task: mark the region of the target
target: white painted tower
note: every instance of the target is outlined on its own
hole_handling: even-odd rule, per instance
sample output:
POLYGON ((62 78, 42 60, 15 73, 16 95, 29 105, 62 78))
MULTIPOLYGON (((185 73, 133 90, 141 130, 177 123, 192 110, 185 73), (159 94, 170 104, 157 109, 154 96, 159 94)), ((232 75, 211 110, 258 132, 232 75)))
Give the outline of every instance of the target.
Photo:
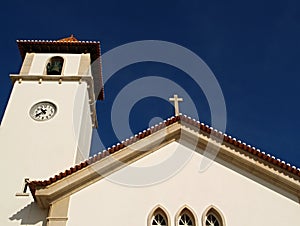
POLYGON ((1 189, 1 200, 7 208, 1 209, 0 225, 42 225, 46 223, 39 220, 46 216, 41 209, 37 208, 24 183, 26 178, 45 178, 70 167, 84 159, 88 158, 89 153, 93 127, 97 127, 97 120, 95 106, 96 99, 95 95, 99 95, 98 99, 103 99, 103 90, 100 66, 100 42, 80 42, 72 36, 58 41, 17 41, 23 59, 23 63, 19 74, 10 75, 13 82, 13 88, 0 126, 0 148, 2 156, 2 163, 0 167, 1 178, 6 180, 1 189), (35 210, 38 214, 33 214, 35 210))

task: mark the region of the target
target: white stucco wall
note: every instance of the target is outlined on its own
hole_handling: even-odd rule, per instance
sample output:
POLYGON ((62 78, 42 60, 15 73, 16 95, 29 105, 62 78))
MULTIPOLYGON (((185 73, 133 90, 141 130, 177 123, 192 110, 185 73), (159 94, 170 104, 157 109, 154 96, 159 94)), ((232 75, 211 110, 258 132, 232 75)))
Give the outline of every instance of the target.
MULTIPOLYGON (((204 172, 199 171, 200 164, 203 158, 200 154, 193 154, 192 157, 185 167, 174 176, 163 182, 155 184, 151 186, 135 187, 117 184, 105 179, 101 180, 73 195, 72 196, 70 202, 68 226, 93 225, 120 225, 124 226, 141 225, 146 225, 148 216, 152 209, 158 204, 164 207, 168 211, 171 221, 171 225, 175 225, 175 216, 179 209, 185 205, 189 206, 197 215, 198 225, 202 225, 201 221, 203 213, 208 206, 214 205, 221 210, 224 215, 227 226, 265 226, 300 225, 300 205, 290 199, 285 197, 246 177, 235 171, 215 162, 204 172)), ((174 142, 145 157, 130 165, 130 167, 136 166, 142 173, 144 167, 154 165, 158 163, 161 164, 173 154, 175 150, 187 153, 192 151, 177 142, 174 142)), ((154 177, 158 173, 164 174, 163 170, 160 173, 153 170, 153 174, 149 173, 147 177, 154 177)), ((126 168, 118 172, 125 172, 126 168)), ((163 166, 167 170, 168 166, 163 166)))
POLYGON ((36 53, 38 54, 34 54, 34 55, 31 66, 29 72, 30 75, 41 75, 45 74, 45 72, 46 66, 50 58, 55 56, 59 56, 64 58, 64 62, 63 66, 62 75, 77 75, 78 73, 79 65, 80 67, 81 54, 68 54, 42 53, 36 53))
POLYGON ((87 85, 84 81, 80 84, 77 82, 64 82, 60 84, 57 82, 43 82, 40 84, 36 81, 25 81, 20 84, 17 81, 14 85, 1 125, 0 136, 0 144, 1 156, 0 173, 3 181, 2 183, 0 196, 1 202, 0 225, 42 225, 47 213, 37 208, 33 202, 31 195, 27 197, 16 197, 15 194, 21 192, 23 182, 25 178, 36 179, 46 179, 74 165, 74 164, 80 142, 80 156, 87 158, 89 153, 91 134, 92 129, 90 120, 87 90, 87 85), (43 122, 34 121, 29 114, 30 108, 36 103, 41 101, 52 101, 57 107, 57 114, 50 120, 43 122), (80 137, 84 137, 85 142, 80 141, 80 137))
MULTIPOLYGON (((77 92, 75 98, 76 99, 82 99, 85 101, 75 101, 74 104, 74 108, 78 110, 74 116, 74 130, 75 138, 77 142, 77 149, 75 158, 75 162, 78 163, 88 158, 90 152, 92 135, 92 126, 91 113, 90 109, 88 92, 77 92)), ((86 83, 85 85, 85 91, 86 89, 86 83)))

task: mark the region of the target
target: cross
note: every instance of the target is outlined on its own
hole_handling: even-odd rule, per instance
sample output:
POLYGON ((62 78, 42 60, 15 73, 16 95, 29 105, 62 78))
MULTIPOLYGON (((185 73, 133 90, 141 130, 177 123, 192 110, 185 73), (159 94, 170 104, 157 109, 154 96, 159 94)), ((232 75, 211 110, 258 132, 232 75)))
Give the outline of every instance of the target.
POLYGON ((179 114, 179 102, 184 100, 182 99, 184 98, 178 98, 178 95, 176 94, 175 93, 173 98, 169 98, 169 102, 170 101, 174 102, 175 112, 175 116, 178 116, 179 114))

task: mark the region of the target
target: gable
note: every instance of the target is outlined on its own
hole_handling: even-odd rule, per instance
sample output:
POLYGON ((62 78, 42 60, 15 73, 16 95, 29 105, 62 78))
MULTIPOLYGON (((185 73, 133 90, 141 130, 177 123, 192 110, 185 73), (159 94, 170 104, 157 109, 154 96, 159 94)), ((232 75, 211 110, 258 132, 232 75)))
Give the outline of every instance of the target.
MULTIPOLYGON (((246 176, 259 183, 295 201, 298 201, 300 187, 299 180, 299 170, 282 163, 279 160, 273 161, 274 159, 256 149, 235 140, 228 136, 203 125, 184 116, 177 116, 169 119, 164 122, 137 135, 105 151, 54 177, 44 181, 33 181, 29 182, 30 189, 40 206, 47 207, 51 202, 75 193, 88 186, 114 173, 114 172, 119 171, 128 165, 141 159, 156 151, 170 143, 176 141, 197 153, 206 156, 209 161, 201 161, 201 170, 205 170, 211 163, 215 161, 229 168, 233 169, 240 174, 246 176)), ((185 159, 179 156, 175 158, 175 163, 180 163, 185 159)), ((139 172, 145 181, 147 173, 143 173, 139 172)))

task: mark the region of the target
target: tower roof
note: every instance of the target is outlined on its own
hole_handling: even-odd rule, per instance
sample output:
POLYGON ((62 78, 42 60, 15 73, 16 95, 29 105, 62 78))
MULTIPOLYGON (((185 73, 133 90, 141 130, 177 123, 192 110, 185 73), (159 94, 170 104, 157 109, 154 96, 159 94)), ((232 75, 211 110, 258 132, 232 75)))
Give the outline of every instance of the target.
POLYGON ((58 40, 58 41, 62 42, 69 41, 74 42, 72 41, 77 42, 78 42, 77 37, 76 39, 72 33, 70 37, 63 38, 58 40))
POLYGON ((104 98, 103 80, 102 76, 100 54, 100 41, 78 41, 72 34, 70 37, 64 38, 57 40, 17 40, 18 48, 23 61, 27 53, 68 53, 75 54, 90 53, 91 56, 92 70, 95 86, 100 87, 100 93, 97 99, 103 100, 104 98))

